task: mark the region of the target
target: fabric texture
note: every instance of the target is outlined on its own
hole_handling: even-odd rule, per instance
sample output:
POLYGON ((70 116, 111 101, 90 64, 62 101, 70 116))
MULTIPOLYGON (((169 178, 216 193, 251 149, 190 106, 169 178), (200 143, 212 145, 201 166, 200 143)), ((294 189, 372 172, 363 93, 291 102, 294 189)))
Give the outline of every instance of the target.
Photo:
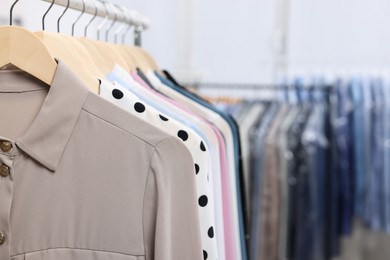
POLYGON ((206 256, 210 259, 218 259, 216 238, 214 232, 215 226, 214 203, 214 197, 212 191, 212 186, 213 178, 209 150, 206 145, 206 151, 200 150, 200 144, 204 141, 190 128, 186 127, 167 115, 163 115, 152 107, 145 105, 143 101, 138 98, 125 88, 117 83, 111 84, 103 80, 100 87, 100 96, 115 104, 139 118, 140 118, 176 138, 182 142, 190 152, 193 158, 197 184, 197 198, 196 202, 202 198, 207 201, 206 205, 198 205, 199 209, 199 213, 203 251, 206 256))
POLYGON ((239 134, 236 126, 232 119, 208 103, 187 91, 174 85, 167 86, 157 81, 155 73, 149 71, 145 74, 151 82, 154 79, 154 86, 158 91, 183 104, 199 115, 216 125, 224 135, 226 142, 228 160, 229 178, 230 191, 235 191, 231 197, 231 201, 233 224, 233 236, 236 254, 235 255, 235 259, 247 259, 245 237, 245 228, 244 223, 240 176, 240 155, 239 134))
POLYGON ((278 111, 268 132, 265 142, 265 147, 263 171, 261 185, 260 205, 261 209, 260 222, 261 227, 260 240, 260 251, 261 249, 260 259, 277 259, 279 247, 279 235, 280 213, 280 186, 279 171, 280 159, 278 155, 276 136, 277 138, 279 128, 287 111, 287 107, 283 106, 278 111))
MULTIPOLYGON (((8 152, 0 152, 0 161, 10 168, 11 175, 0 180, 1 201, 0 206, 0 229, 8 238, 0 248, 0 259, 69 259, 107 259, 108 253, 112 259, 203 259, 198 210, 194 163, 191 154, 181 142, 90 92, 60 60, 51 88, 19 71, 0 71, 0 103, 6 104, 17 122, 19 113, 25 108, 27 94, 32 101, 31 111, 39 111, 29 115, 31 124, 22 129, 12 122, 0 125, 0 140, 10 141, 13 148, 8 152), (22 132, 19 136, 4 133, 22 132), (37 94, 45 92, 44 100, 37 94)), ((6 116, 6 110, 0 117, 6 116)))
POLYGON ((213 163, 213 173, 217 173, 214 177, 214 195, 215 201, 216 229, 217 237, 224 237, 224 240, 219 239, 217 242, 219 256, 224 259, 226 253, 231 251, 224 245, 231 240, 230 236, 231 226, 229 220, 230 215, 223 214, 229 208, 223 207, 225 202, 229 201, 230 193, 223 193, 226 189, 226 182, 221 181, 227 178, 226 153, 225 144, 223 138, 219 132, 209 124, 202 120, 198 117, 178 104, 157 93, 152 91, 146 87, 142 87, 136 80, 137 74, 133 75, 134 79, 123 69, 116 65, 113 71, 106 77, 113 82, 118 82, 140 98, 147 104, 175 119, 179 122, 192 128, 208 143, 210 150, 213 162, 220 162, 218 163, 213 163))

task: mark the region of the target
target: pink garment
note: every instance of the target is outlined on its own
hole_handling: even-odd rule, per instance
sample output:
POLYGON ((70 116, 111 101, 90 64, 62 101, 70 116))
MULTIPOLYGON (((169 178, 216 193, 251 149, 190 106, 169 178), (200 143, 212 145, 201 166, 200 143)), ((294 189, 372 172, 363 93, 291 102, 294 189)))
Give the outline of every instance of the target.
POLYGON ((223 137, 218 128, 186 107, 180 103, 161 94, 155 91, 146 83, 144 81, 136 72, 132 71, 130 74, 134 80, 146 89, 151 93, 170 103, 188 114, 195 117, 209 126, 214 132, 217 137, 219 145, 220 157, 220 165, 222 174, 221 178, 222 182, 222 195, 223 211, 225 242, 225 256, 227 260, 234 260, 235 252, 235 245, 233 231, 233 226, 231 202, 231 192, 229 186, 229 179, 227 165, 228 165, 227 160, 226 148, 225 141, 223 137))

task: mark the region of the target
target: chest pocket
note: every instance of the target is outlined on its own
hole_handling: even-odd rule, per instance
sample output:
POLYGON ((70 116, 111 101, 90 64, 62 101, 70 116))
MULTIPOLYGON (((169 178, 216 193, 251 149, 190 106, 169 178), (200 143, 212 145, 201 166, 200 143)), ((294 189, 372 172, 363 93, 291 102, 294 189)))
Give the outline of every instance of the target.
MULTIPOLYGON (((51 249, 35 252, 25 254, 23 260, 145 260, 145 256, 136 256, 117 253, 100 251, 83 249, 59 248, 57 249, 51 249)), ((19 258, 15 258, 15 260, 19 260, 19 258)))

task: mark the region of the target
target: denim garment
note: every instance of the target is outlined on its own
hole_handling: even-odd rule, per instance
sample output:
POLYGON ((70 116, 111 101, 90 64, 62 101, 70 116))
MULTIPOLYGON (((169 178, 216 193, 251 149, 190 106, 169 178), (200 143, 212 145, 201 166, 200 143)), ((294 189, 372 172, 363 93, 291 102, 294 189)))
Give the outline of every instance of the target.
POLYGON ((385 223, 385 231, 390 234, 390 81, 385 79, 383 83, 384 103, 383 121, 384 123, 384 138, 383 142, 384 146, 384 183, 383 181, 384 189, 384 206, 383 204, 385 223))
POLYGON ((287 259, 287 255, 288 219, 289 214, 288 209, 288 170, 287 165, 289 161, 293 159, 292 155, 287 146, 288 138, 287 134, 292 125, 296 120, 299 113, 299 107, 295 106, 291 106, 291 108, 284 121, 282 125, 280 130, 279 143, 280 171, 281 201, 281 208, 280 231, 280 235, 279 254, 278 259, 287 259))
POLYGON ((326 198, 325 209, 326 222, 325 235, 326 239, 325 244, 325 250, 326 258, 331 258, 339 254, 340 248, 339 231, 338 233, 339 221, 339 190, 340 192, 338 168, 339 157, 336 139, 337 135, 337 131, 335 131, 334 125, 337 118, 337 90, 335 85, 328 89, 327 101, 329 109, 327 113, 326 128, 326 135, 331 144, 330 149, 326 152, 329 159, 329 166, 328 173, 325 179, 326 198))
POLYGON ((332 224, 337 217, 331 217, 336 215, 332 208, 335 206, 334 200, 337 189, 331 186, 332 182, 335 177, 333 170, 332 172, 334 162, 332 153, 333 149, 332 136, 333 135, 331 123, 331 102, 332 88, 328 86, 324 86, 321 91, 320 99, 321 101, 321 121, 318 126, 320 139, 319 140, 320 145, 317 154, 318 159, 316 163, 316 168, 320 169, 317 174, 318 178, 322 179, 318 184, 320 188, 318 190, 318 200, 323 201, 322 208, 320 205, 320 212, 318 215, 318 221, 323 223, 323 234, 318 236, 318 240, 315 245, 322 248, 322 254, 324 259, 330 259, 332 255, 336 254, 338 247, 338 239, 336 230, 332 231, 332 224), (321 193, 323 197, 321 199, 321 193))
POLYGON ((334 130, 336 135, 336 147, 338 156, 338 160, 336 174, 340 177, 339 184, 339 214, 338 228, 339 234, 348 235, 351 233, 352 225, 352 212, 353 208, 352 193, 352 171, 351 167, 350 154, 351 151, 350 146, 351 139, 349 125, 349 121, 350 101, 348 95, 348 87, 346 82, 340 81, 336 84, 337 102, 337 113, 335 121, 333 123, 334 130))
POLYGON ((365 168, 365 159, 364 142, 361 141, 365 138, 364 131, 364 109, 363 100, 362 85, 360 80, 354 79, 350 85, 350 90, 353 102, 353 121, 352 125, 353 127, 353 141, 354 147, 353 151, 354 163, 354 215, 358 216, 363 217, 363 209, 365 194, 366 175, 365 168))
POLYGON ((307 204, 309 213, 306 220, 307 230, 306 239, 302 241, 302 252, 305 248, 305 244, 310 246, 311 250, 307 250, 305 259, 313 259, 320 260, 325 259, 325 235, 324 231, 325 227, 325 212, 324 207, 325 203, 325 191, 324 182, 325 184, 326 163, 325 150, 328 146, 328 142, 326 139, 324 130, 325 124, 325 114, 326 108, 324 104, 319 104, 314 107, 307 124, 302 139, 303 147, 306 155, 305 160, 308 167, 307 181, 309 186, 307 195, 311 204, 307 204))
POLYGON ((383 204, 384 206, 384 186, 381 184, 384 183, 384 174, 383 167, 384 169, 383 141, 384 137, 383 126, 383 94, 380 80, 372 80, 371 88, 373 107, 372 111, 371 138, 371 149, 372 157, 371 164, 372 166, 368 181, 367 194, 367 215, 369 216, 368 221, 370 227, 375 230, 379 230, 384 228, 384 217, 385 219, 383 204))
POLYGON ((305 103, 307 100, 307 94, 303 85, 304 84, 303 79, 299 78, 297 78, 294 82, 294 86, 297 98, 298 103, 301 104, 305 103))
POLYGON ((315 173, 316 191, 313 193, 316 194, 315 200, 316 212, 314 223, 315 230, 314 231, 314 254, 313 259, 320 260, 326 259, 325 249, 326 247, 325 241, 326 241, 325 233, 326 225, 325 205, 326 201, 325 199, 326 193, 324 184, 325 182, 326 174, 328 174, 327 168, 328 164, 326 156, 326 151, 328 148, 325 141, 324 144, 318 143, 316 148, 317 150, 314 167, 315 173))
POLYGON ((314 114, 315 114, 314 108, 311 108, 312 112, 308 116, 304 128, 302 128, 301 143, 298 147, 295 154, 298 158, 299 167, 296 173, 297 183, 297 195, 296 224, 297 228, 295 242, 296 251, 294 259, 305 260, 311 260, 314 253, 314 233, 315 207, 314 181, 313 179, 315 175, 311 170, 314 166, 316 153, 315 144, 315 129, 313 129, 314 114))
POLYGON ((325 207, 327 194, 325 185, 326 181, 326 177, 329 173, 329 159, 328 152, 330 149, 330 141, 326 134, 327 120, 327 116, 328 108, 326 104, 322 103, 319 109, 318 123, 317 125, 318 129, 317 136, 317 157, 315 166, 317 174, 316 173, 317 189, 317 198, 318 216, 317 222, 322 224, 322 230, 320 227, 320 232, 317 236, 316 244, 316 248, 321 256, 326 259, 325 249, 326 243, 325 245, 326 239, 325 233, 326 227, 326 212, 325 207))
POLYGON ((355 131, 354 124, 354 104, 352 95, 351 90, 351 81, 348 81, 348 83, 344 93, 346 97, 345 108, 347 117, 348 125, 347 129, 348 141, 348 152, 349 170, 349 174, 350 192, 349 190, 350 199, 348 205, 350 217, 348 224, 348 229, 346 233, 348 235, 352 235, 353 222, 353 218, 355 210, 354 198, 355 198, 356 189, 355 185, 356 175, 354 156, 356 148, 355 149, 354 135, 355 131))
POLYGON ((307 117, 309 112, 308 108, 302 108, 296 120, 291 127, 288 132, 288 149, 291 155, 293 155, 292 160, 289 160, 287 165, 288 169, 288 189, 287 193, 288 199, 288 204, 287 247, 287 259, 297 259, 298 239, 298 232, 300 231, 299 220, 298 202, 304 199, 304 194, 299 193, 298 186, 299 186, 298 179, 298 173, 300 169, 301 163, 300 161, 304 158, 304 154, 302 152, 301 136, 305 125, 307 120, 307 117))
POLYGON ((379 200, 378 207, 380 227, 381 231, 386 229, 386 213, 385 209, 386 201, 386 189, 389 188, 385 185, 386 177, 385 178, 386 173, 384 170, 385 159, 384 155, 385 143, 385 125, 383 120, 385 112, 384 85, 384 81, 381 79, 379 79, 377 87, 375 88, 376 98, 376 105, 377 103, 376 113, 377 127, 376 131, 377 157, 375 161, 375 169, 379 178, 378 182, 379 196, 379 200))
POLYGON ((368 202, 370 197, 368 193, 367 187, 371 178, 372 170, 372 141, 373 143, 372 136, 372 127, 373 121, 372 116, 373 104, 371 88, 371 81, 366 79, 362 80, 363 86, 363 96, 364 118, 364 137, 363 139, 364 145, 365 173, 366 173, 365 180, 365 191, 363 203, 363 208, 364 220, 369 226, 372 218, 371 204, 370 206, 368 202))

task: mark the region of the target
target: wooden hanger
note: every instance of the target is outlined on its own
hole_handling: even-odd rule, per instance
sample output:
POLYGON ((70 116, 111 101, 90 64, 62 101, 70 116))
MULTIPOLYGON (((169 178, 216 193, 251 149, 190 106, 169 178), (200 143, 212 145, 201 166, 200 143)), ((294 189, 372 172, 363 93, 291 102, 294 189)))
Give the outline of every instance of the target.
POLYGON ((57 64, 53 57, 50 53, 47 48, 41 40, 31 32, 22 28, 14 26, 2 26, 0 29, 0 67, 1 67, 11 64, 35 77, 48 85, 51 85, 57 68, 57 64))
MULTIPOLYGON (((71 44, 58 34, 44 31, 40 31, 35 33, 43 42, 53 57, 57 58, 64 62, 68 66, 69 66, 74 73, 87 85, 89 89, 95 93, 99 93, 100 81, 91 72, 86 66, 86 60, 80 59, 80 56, 71 44)), ((45 29, 45 18, 48 13, 53 5, 55 1, 52 1, 51 5, 44 15, 42 19, 42 28, 45 29)), ((78 21, 79 17, 73 25, 78 21)))
POLYGON ((130 68, 126 62, 123 56, 112 46, 106 43, 81 37, 77 39, 87 50, 94 59, 95 62, 103 62, 106 74, 110 73, 117 64, 124 68, 126 71, 130 71, 130 68), (97 52, 102 56, 104 60, 98 61, 98 57, 93 54, 97 52))
POLYGON ((113 45, 111 46, 117 50, 117 51, 121 53, 121 57, 125 60, 126 64, 127 64, 128 72, 134 71, 138 68, 136 59, 134 59, 134 57, 119 45, 113 45))
POLYGON ((149 70, 153 70, 152 66, 150 65, 143 55, 141 55, 135 47, 124 45, 122 45, 121 48, 129 55, 130 55, 135 62, 138 68, 139 68, 143 71, 149 70))
POLYGON ((108 52, 114 57, 115 63, 113 67, 117 64, 119 65, 127 71, 129 72, 131 71, 130 67, 127 62, 124 56, 121 52, 117 47, 116 45, 105 42, 101 42, 99 41, 96 43, 102 46, 106 46, 103 48, 107 48, 108 52))
POLYGON ((90 56, 98 68, 102 71, 103 75, 106 75, 111 72, 115 63, 115 60, 109 52, 109 50, 105 49, 92 41, 92 40, 82 37, 78 38, 75 38, 88 52, 90 56))
POLYGON ((81 60, 85 63, 86 67, 90 70, 93 75, 99 78, 104 78, 106 74, 107 76, 108 66, 106 70, 104 60, 100 53, 96 51, 94 52, 92 51, 93 55, 91 55, 89 51, 87 49, 80 41, 75 38, 68 35, 62 34, 60 34, 61 37, 71 45, 73 46, 74 50, 78 53, 81 60), (91 58, 93 57, 97 58, 95 59, 91 58))
POLYGON ((145 58, 148 63, 153 69, 155 71, 161 71, 161 70, 157 64, 157 62, 155 60, 147 51, 140 47, 135 47, 133 48, 137 49, 140 54, 145 58))
POLYGON ((129 46, 121 45, 117 45, 117 48, 121 50, 124 54, 123 54, 132 65, 131 70, 132 71, 136 70, 138 68, 145 68, 145 64, 131 51, 132 50, 127 47, 129 46))
POLYGON ((99 93, 99 89, 100 83, 97 77, 93 75, 89 69, 85 65, 85 61, 81 60, 78 53, 74 50, 73 46, 66 41, 58 35, 54 35, 53 33, 49 33, 43 31, 35 33, 44 43, 47 48, 52 55, 57 58, 64 62, 88 87, 91 91, 95 93, 99 93))

